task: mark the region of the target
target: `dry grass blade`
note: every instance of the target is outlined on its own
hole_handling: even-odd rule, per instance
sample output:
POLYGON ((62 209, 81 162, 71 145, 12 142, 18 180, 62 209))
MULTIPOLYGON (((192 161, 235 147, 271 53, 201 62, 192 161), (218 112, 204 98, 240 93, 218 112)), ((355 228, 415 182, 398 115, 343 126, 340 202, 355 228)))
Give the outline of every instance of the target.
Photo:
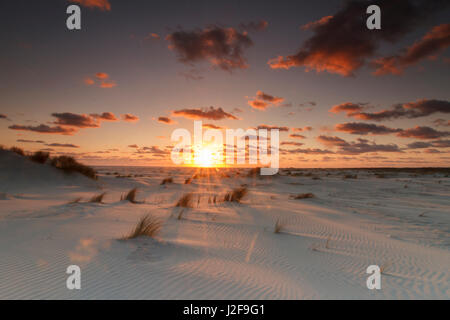
POLYGON ((126 195, 121 197, 121 201, 124 200, 128 201, 134 204, 139 203, 136 200, 137 188, 134 188, 130 190, 126 195))
POLYGON ((168 183, 173 183, 173 178, 169 177, 171 178, 167 178, 163 179, 163 182, 162 180, 161 185, 170 184, 168 183))
POLYGON ((103 193, 92 197, 89 202, 94 203, 102 203, 102 201, 106 193, 103 193))
POLYGON ((233 190, 229 192, 225 195, 224 200, 226 202, 235 202, 240 203, 243 198, 248 194, 248 189, 245 187, 241 187, 239 188, 233 189, 233 190))
POLYGON ((80 196, 79 198, 77 198, 67 203, 70 204, 75 204, 79 203, 82 199, 80 196))
POLYGON ((303 194, 299 194, 297 195, 291 196, 292 199, 296 199, 297 200, 302 199, 315 198, 315 195, 311 193, 301 193, 303 194))
POLYGON ((188 193, 184 195, 177 201, 176 207, 191 208, 193 207, 192 203, 193 199, 193 195, 192 193, 188 193))
POLYGON ((50 154, 47 152, 38 151, 33 154, 29 156, 29 159, 33 161, 34 162, 42 164, 46 163, 49 158, 50 154))
POLYGON ((278 218, 277 220, 274 227, 274 233, 280 233, 283 227, 278 218))
POLYGON ((124 240, 134 239, 143 236, 154 238, 160 231, 162 227, 162 223, 160 220, 153 217, 149 214, 145 215, 146 216, 141 217, 137 224, 128 236, 123 237, 124 240))

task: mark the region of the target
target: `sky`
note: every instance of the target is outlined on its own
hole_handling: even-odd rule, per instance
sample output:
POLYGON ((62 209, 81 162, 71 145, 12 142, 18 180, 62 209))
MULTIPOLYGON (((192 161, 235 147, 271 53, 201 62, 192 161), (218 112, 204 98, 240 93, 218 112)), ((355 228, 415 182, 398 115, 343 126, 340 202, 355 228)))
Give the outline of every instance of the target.
POLYGON ((1 1, 0 16, 3 25, 0 31, 0 144, 6 147, 18 146, 30 152, 43 150, 55 155, 71 155, 85 163, 95 165, 171 165, 170 150, 177 143, 171 140, 171 133, 179 127, 193 131, 193 120, 202 120, 203 124, 223 128, 280 128, 280 159, 282 167, 398 167, 448 166, 450 162, 450 51, 450 5, 445 1, 381 0, 377 2, 381 9, 381 30, 368 30, 366 8, 373 2, 360 0, 352 1, 252 1, 210 0, 206 1, 84 0, 1 1), (68 30, 66 8, 74 3, 81 8, 81 30, 68 30))

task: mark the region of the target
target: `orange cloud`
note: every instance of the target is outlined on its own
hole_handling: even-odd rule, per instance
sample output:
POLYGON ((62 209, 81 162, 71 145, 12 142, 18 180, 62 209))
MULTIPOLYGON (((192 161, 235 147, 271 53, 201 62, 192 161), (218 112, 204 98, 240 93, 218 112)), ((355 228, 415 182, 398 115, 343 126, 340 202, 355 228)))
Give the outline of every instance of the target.
POLYGON ((97 72, 95 76, 99 79, 104 80, 109 78, 109 75, 107 73, 99 72, 98 74, 97 72))
POLYGON ((72 2, 77 3, 83 6, 90 8, 97 8, 103 11, 109 11, 111 10, 111 6, 109 2, 109 0, 69 0, 72 2))
POLYGON ((122 114, 122 119, 127 122, 135 122, 139 121, 139 117, 131 114, 126 113, 128 114, 122 114))
POLYGON ((441 24, 443 25, 436 26, 421 39, 405 50, 405 54, 381 58, 374 61, 373 65, 377 66, 377 70, 373 73, 376 75, 392 74, 397 75, 402 74, 407 67, 413 65, 426 58, 431 58, 445 49, 450 45, 450 24, 441 24))

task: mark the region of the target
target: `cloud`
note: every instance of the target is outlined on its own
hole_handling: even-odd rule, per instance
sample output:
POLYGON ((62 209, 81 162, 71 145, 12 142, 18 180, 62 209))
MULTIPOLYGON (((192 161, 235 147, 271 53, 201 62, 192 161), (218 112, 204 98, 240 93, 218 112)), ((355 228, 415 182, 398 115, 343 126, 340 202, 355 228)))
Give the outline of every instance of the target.
POLYGON ((448 3, 438 0, 407 0, 401 1, 381 0, 376 3, 382 8, 382 29, 374 31, 366 29, 366 8, 370 4, 366 1, 347 1, 343 7, 331 18, 323 18, 322 22, 314 24, 313 35, 305 41, 299 51, 295 55, 281 56, 271 59, 268 63, 272 69, 289 69, 293 67, 304 67, 308 70, 324 71, 345 76, 350 76, 370 58, 374 56, 381 42, 393 42, 400 39, 406 34, 411 31, 431 13, 437 10, 441 10, 448 3))
POLYGON ((359 112, 363 110, 365 104, 357 103, 357 104, 349 102, 345 102, 334 106, 328 111, 332 113, 337 113, 344 112, 349 116, 355 113, 359 112))
POLYGON ((337 124, 335 127, 336 131, 345 132, 350 134, 365 135, 369 134, 376 135, 383 135, 393 133, 401 132, 403 129, 397 129, 391 128, 381 125, 370 124, 364 123, 345 123, 341 124, 337 124))
POLYGON ((377 152, 404 152, 395 144, 377 144, 374 142, 369 142, 368 140, 360 138, 353 142, 348 142, 338 137, 334 136, 320 136, 316 138, 322 144, 331 148, 337 147, 337 151, 336 153, 348 155, 354 155, 366 153, 377 152))
POLYGON ((289 127, 281 126, 274 126, 262 124, 263 125, 259 125, 256 129, 264 129, 269 130, 276 129, 280 131, 281 132, 289 132, 290 128, 289 127))
POLYGON ((293 128, 293 131, 296 132, 312 131, 313 129, 313 128, 309 126, 306 126, 302 128, 293 128))
POLYGON ((411 102, 402 104, 398 104, 394 105, 391 109, 383 110, 379 112, 372 113, 362 112, 356 112, 347 114, 357 119, 366 120, 380 121, 401 118, 416 118, 423 117, 431 115, 435 113, 450 113, 450 102, 445 100, 439 100, 433 99, 429 100, 425 99, 422 99, 415 102, 411 102))
POLYGON ((128 114, 122 114, 121 116, 123 120, 123 121, 130 122, 135 122, 139 121, 139 117, 132 114, 126 113, 128 114))
POLYGON ((433 147, 438 148, 450 148, 450 140, 438 140, 436 141, 432 141, 431 143, 433 147))
POLYGON ((109 82, 103 81, 100 85, 101 88, 112 88, 117 86, 118 85, 114 82, 109 82))
POLYGON ((287 154, 303 154, 316 155, 329 154, 333 154, 335 153, 329 150, 324 150, 316 148, 308 148, 304 149, 298 148, 296 149, 284 149, 280 150, 282 153, 287 154))
POLYGON ((7 116, 3 114, 0 114, 0 119, 7 119, 7 116))
POLYGON ((320 26, 327 24, 333 17, 334 16, 325 16, 320 19, 316 21, 310 22, 300 27, 301 30, 306 30, 313 29, 320 26))
POLYGON ((108 74, 103 72, 100 72, 95 74, 96 78, 101 80, 105 80, 109 78, 109 75, 108 74))
POLYGON ((433 123, 434 125, 439 127, 440 126, 446 126, 444 127, 450 126, 450 120, 441 119, 437 119, 433 121, 433 123))
POLYGON ((95 83, 95 82, 92 78, 88 77, 87 76, 84 80, 84 82, 85 84, 91 86, 89 85, 94 85, 95 83))
POLYGON ((31 126, 15 125, 9 126, 9 129, 16 130, 28 131, 46 134, 57 134, 68 135, 72 135, 77 132, 77 130, 73 128, 62 127, 60 126, 51 127, 47 125, 41 124, 42 125, 35 126, 31 126))
POLYGON ((212 107, 200 109, 199 108, 193 109, 185 109, 172 111, 172 115, 176 117, 184 117, 190 119, 199 119, 218 120, 227 119, 238 120, 238 118, 231 114, 226 112, 221 108, 216 108, 212 107))
POLYGON ((53 124, 83 128, 96 128, 100 126, 100 119, 94 117, 90 115, 82 114, 77 114, 66 112, 64 113, 52 113, 53 118, 54 117, 58 119, 53 124))
POLYGON ((223 127, 212 124, 203 124, 202 127, 205 128, 210 129, 214 129, 221 130, 226 128, 227 127, 223 127))
POLYGON ((109 2, 109 0, 69 0, 72 2, 77 3, 83 6, 90 8, 97 8, 103 11, 109 11, 111 10, 111 6, 109 2))
POLYGON ((127 146, 130 148, 139 148, 138 145, 134 144, 130 145, 127 146))
POLYGON ((143 39, 146 40, 152 39, 155 40, 160 40, 161 38, 158 34, 154 33, 150 33, 143 39))
POLYGON ((268 22, 264 20, 261 20, 257 22, 243 23, 239 24, 239 28, 243 30, 248 32, 261 31, 265 30, 268 26, 269 23, 268 22))
POLYGON ((299 142, 285 141, 284 141, 280 143, 281 146, 285 145, 290 146, 295 146, 299 147, 305 144, 299 142))
POLYGON ((248 102, 251 107, 255 109, 264 110, 269 106, 269 103, 262 101, 257 100, 253 100, 248 102))
POLYGON ((89 115, 95 118, 104 121, 118 121, 118 120, 114 114, 110 112, 105 112, 101 114, 91 114, 89 115))
POLYGON ((289 137, 293 138, 302 139, 306 139, 306 137, 302 135, 298 134, 290 134, 289 137))
POLYGON ((42 144, 46 142, 45 141, 39 140, 30 140, 22 139, 18 139, 17 142, 26 143, 38 143, 42 144))
POLYGON ((369 141, 364 139, 357 139, 357 142, 352 142, 347 144, 340 147, 338 153, 342 154, 351 155, 367 153, 376 152, 400 152, 398 153, 404 152, 395 144, 376 144, 375 142, 369 143, 369 141))
POLYGON ((253 100, 248 101, 249 105, 256 109, 263 110, 264 110, 270 105, 278 105, 284 101, 284 98, 271 95, 258 90, 255 99, 253 100))
POLYGON ((407 129, 408 130, 403 130, 397 134, 398 137, 407 138, 427 139, 435 139, 448 136, 450 135, 450 132, 446 131, 447 132, 439 131, 438 131, 432 128, 424 126, 416 126, 415 128, 407 129))
POLYGON ((52 143, 50 144, 46 144, 46 146, 54 147, 58 147, 73 148, 80 148, 79 146, 72 144, 66 144, 56 143, 52 143))
POLYGON ((377 68, 374 73, 376 75, 380 75, 391 74, 398 75, 403 73, 404 69, 415 64, 424 59, 434 57, 445 49, 450 45, 450 24, 441 24, 441 25, 433 27, 431 31, 427 33, 424 37, 406 49, 403 53, 398 55, 380 58, 373 61, 373 65, 377 68))
POLYGON ((408 148, 411 149, 418 149, 427 148, 431 146, 432 146, 432 144, 427 142, 415 142, 407 145, 408 148))
POLYGON ((171 125, 171 124, 175 124, 176 122, 171 119, 167 117, 159 117, 157 120, 158 122, 171 125))
POLYGON ((230 71, 234 69, 244 69, 248 67, 246 60, 243 55, 244 49, 254 45, 246 32, 240 32, 233 28, 224 28, 217 26, 212 26, 202 30, 188 31, 179 30, 170 34, 165 38, 169 43, 169 48, 177 53, 178 57, 181 62, 190 64, 195 62, 208 61, 212 66, 216 66, 223 70, 230 71))
POLYGON ((349 145, 349 143, 342 139, 338 137, 334 136, 327 136, 321 135, 316 138, 318 142, 319 142, 326 146, 330 147, 334 147, 338 146, 340 147, 349 145))

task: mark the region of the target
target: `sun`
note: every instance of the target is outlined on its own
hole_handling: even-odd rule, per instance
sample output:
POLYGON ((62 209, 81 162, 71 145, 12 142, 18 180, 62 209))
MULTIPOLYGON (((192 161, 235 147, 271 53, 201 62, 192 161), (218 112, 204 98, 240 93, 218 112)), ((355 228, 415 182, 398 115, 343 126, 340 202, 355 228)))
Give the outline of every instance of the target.
POLYGON ((202 146, 196 153, 196 155, 194 159, 194 164, 200 167, 215 167, 220 166, 222 162, 220 159, 220 153, 214 148, 210 146, 202 146))

